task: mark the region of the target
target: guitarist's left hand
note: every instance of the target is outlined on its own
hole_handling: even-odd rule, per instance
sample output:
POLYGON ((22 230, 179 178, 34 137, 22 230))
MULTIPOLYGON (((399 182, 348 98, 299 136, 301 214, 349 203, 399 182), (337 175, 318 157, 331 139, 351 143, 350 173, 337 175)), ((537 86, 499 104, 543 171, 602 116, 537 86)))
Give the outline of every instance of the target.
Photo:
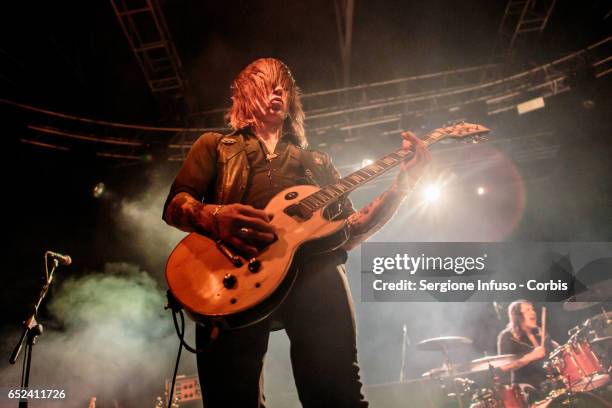
POLYGON ((400 133, 403 139, 402 149, 415 152, 413 156, 406 160, 401 164, 400 171, 397 178, 397 185, 399 190, 408 191, 413 188, 425 172, 429 166, 431 161, 431 155, 425 144, 410 131, 400 133))
POLYGON ((344 246, 345 250, 350 250, 365 240, 379 229, 390 219, 406 196, 412 190, 431 162, 431 156, 424 143, 411 132, 402 132, 403 142, 402 148, 407 151, 413 151, 414 155, 408 156, 401 164, 401 169, 393 186, 378 196, 370 203, 348 217, 348 222, 351 237, 344 246))

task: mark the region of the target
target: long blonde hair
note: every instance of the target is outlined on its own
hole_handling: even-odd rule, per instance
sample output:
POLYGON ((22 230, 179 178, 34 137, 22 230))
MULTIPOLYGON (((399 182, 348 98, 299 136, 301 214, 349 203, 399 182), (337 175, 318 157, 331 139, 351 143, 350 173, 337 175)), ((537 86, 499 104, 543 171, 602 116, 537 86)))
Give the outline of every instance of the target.
POLYGON ((226 119, 233 130, 236 130, 256 125, 255 112, 261 109, 261 104, 265 102, 270 93, 277 85, 281 85, 288 93, 288 114, 283 127, 290 130, 288 134, 291 142, 301 147, 307 147, 307 141, 304 130, 304 114, 300 97, 300 92, 288 67, 278 59, 270 58, 262 58, 251 63, 241 71, 232 83, 232 105, 226 114, 226 119))

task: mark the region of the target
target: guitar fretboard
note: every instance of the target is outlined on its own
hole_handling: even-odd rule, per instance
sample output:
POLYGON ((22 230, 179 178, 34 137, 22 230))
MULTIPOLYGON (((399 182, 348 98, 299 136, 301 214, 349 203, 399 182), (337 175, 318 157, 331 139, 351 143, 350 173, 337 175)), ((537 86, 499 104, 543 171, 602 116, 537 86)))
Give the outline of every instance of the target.
MULTIPOLYGON (((324 207, 344 196, 404 161, 404 159, 413 153, 404 150, 400 148, 376 161, 371 164, 360 169, 306 197, 299 202, 299 205, 311 212, 324 207)), ((421 139, 427 146, 438 140, 440 132, 436 130, 429 133, 421 139)))

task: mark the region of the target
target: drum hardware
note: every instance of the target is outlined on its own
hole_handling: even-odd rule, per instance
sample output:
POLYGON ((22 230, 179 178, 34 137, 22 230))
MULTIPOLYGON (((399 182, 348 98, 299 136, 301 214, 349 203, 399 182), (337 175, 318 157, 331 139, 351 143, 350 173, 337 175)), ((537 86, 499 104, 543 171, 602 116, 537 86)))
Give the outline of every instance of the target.
MULTIPOLYGON (((433 351, 442 352, 444 357, 443 369, 446 367, 447 371, 442 370, 439 372, 445 376, 453 375, 454 373, 453 367, 455 367, 452 362, 448 353, 449 350, 472 345, 473 341, 469 338, 456 336, 447 336, 443 337, 431 338, 422 341, 416 344, 416 348, 422 351, 433 351)), ((459 391, 457 384, 453 381, 451 385, 453 393, 446 394, 450 397, 456 400, 459 408, 464 408, 464 403, 462 399, 463 395, 459 391)), ((443 376, 440 376, 439 379, 443 376)))
POLYGON ((489 370, 493 380, 493 384, 491 388, 484 388, 475 393, 472 398, 470 408, 528 408, 525 400, 525 396, 522 390, 518 384, 503 384, 499 376, 499 371, 490 365, 489 370))
POLYGON ((547 371, 551 372, 546 376, 546 380, 540 384, 540 389, 544 395, 551 396, 555 395, 559 395, 567 390, 567 386, 565 378, 559 375, 553 374, 552 375, 553 367, 547 362, 544 367, 547 371))
MULTIPOLYGON (((523 392, 517 384, 504 384, 501 380, 498 368, 518 359, 517 355, 506 355, 488 356, 476 359, 467 364, 459 365, 449 365, 448 361, 441 367, 427 371, 423 376, 440 380, 442 389, 448 388, 442 382, 443 378, 454 377, 451 384, 452 391, 446 395, 450 398, 456 399, 460 407, 464 397, 471 395, 469 408, 527 408, 523 392), (486 371, 490 372, 493 383, 493 387, 479 387, 477 383, 465 376, 481 373, 486 371)), ((430 339, 422 342, 421 349, 445 351, 449 348, 469 344, 465 339, 447 338, 430 339)))
POLYGON ((443 366, 434 368, 423 373, 422 376, 424 378, 436 379, 446 377, 451 377, 454 373, 458 372, 459 365, 447 366, 445 363, 443 366))
POLYGON ((536 402, 529 407, 532 408, 611 408, 612 406, 608 401, 610 400, 610 395, 601 396, 591 392, 586 392, 574 393, 570 391, 563 391, 559 392, 551 393, 546 399, 536 402))
POLYGON ((608 336, 606 337, 596 337, 591 340, 590 339, 590 344, 593 345, 605 345, 610 346, 608 345, 612 344, 612 336, 608 336))
POLYGON ((602 308, 602 313, 601 313, 590 318, 584 323, 589 325, 591 332, 595 333, 595 337, 612 337, 612 313, 608 312, 602 308))

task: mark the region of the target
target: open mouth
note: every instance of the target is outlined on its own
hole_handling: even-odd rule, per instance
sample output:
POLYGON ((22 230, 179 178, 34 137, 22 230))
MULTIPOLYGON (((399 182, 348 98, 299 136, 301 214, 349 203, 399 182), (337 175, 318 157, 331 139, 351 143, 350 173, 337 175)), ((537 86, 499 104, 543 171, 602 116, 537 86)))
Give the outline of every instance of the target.
POLYGON ((270 101, 269 106, 274 110, 278 110, 282 109, 283 105, 283 103, 282 99, 278 98, 275 98, 270 101))

